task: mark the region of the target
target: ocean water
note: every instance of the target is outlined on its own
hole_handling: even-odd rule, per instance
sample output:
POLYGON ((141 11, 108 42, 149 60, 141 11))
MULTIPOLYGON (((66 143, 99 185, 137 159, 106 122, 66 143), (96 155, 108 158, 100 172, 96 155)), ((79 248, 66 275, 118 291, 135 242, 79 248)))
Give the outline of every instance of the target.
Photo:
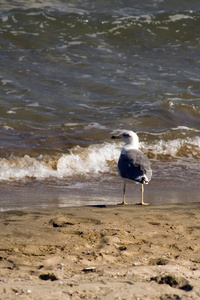
MULTIPOLYGON (((104 204, 114 204, 120 201, 122 196, 122 182, 117 173, 116 166, 123 142, 113 142, 110 138, 113 132, 124 129, 136 131, 140 139, 140 148, 151 160, 153 175, 152 181, 145 189, 145 200, 155 204, 169 203, 195 202, 200 200, 199 170, 200 146, 200 61, 199 53, 200 41, 200 14, 199 1, 158 0, 130 1, 65 1, 60 0, 38 1, 2 1, 0 9, 0 177, 0 202, 2 210, 14 208, 104 204)), ((138 202, 140 195, 140 186, 128 184, 127 197, 130 203, 138 202)))

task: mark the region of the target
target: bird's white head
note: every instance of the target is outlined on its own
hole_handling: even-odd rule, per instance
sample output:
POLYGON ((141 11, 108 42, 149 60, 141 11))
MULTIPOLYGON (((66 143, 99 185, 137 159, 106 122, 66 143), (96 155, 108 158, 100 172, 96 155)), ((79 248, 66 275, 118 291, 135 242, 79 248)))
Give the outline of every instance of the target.
POLYGON ((132 131, 126 130, 128 131, 123 131, 123 132, 116 136, 112 136, 112 138, 121 138, 125 143, 125 148, 134 149, 138 149, 139 147, 139 139, 136 133, 132 131))

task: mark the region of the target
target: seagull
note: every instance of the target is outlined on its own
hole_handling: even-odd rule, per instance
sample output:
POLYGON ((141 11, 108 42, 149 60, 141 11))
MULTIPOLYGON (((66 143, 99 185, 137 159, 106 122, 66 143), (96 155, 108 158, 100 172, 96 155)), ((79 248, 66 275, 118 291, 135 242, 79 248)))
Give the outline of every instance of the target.
POLYGON ((124 181, 123 194, 123 201, 119 204, 123 205, 128 204, 125 200, 126 184, 128 180, 132 180, 136 183, 141 183, 141 200, 140 205, 150 205, 144 202, 143 198, 144 188, 144 184, 148 184, 151 179, 152 172, 149 159, 139 150, 139 139, 136 133, 128 130, 123 132, 118 135, 115 135, 110 138, 115 139, 120 138, 126 143, 122 149, 118 162, 117 169, 119 174, 124 181))

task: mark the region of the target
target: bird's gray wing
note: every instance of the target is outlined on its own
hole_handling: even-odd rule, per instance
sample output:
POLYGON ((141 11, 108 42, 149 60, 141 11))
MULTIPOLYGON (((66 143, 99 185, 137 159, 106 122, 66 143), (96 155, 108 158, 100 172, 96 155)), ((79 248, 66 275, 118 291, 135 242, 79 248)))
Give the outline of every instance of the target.
POLYGON ((118 171, 121 177, 134 180, 134 181, 142 183, 143 183, 146 177, 148 181, 150 181, 152 173, 149 160, 148 159, 141 151, 132 149, 123 154, 121 154, 118 163, 118 171))

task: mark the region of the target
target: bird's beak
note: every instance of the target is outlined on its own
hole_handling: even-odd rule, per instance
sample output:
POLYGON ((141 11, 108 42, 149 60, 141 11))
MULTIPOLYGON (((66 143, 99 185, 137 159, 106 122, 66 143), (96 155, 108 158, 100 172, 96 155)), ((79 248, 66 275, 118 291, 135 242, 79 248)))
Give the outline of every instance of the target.
POLYGON ((119 139, 121 138, 117 135, 114 135, 110 138, 113 139, 119 139))

